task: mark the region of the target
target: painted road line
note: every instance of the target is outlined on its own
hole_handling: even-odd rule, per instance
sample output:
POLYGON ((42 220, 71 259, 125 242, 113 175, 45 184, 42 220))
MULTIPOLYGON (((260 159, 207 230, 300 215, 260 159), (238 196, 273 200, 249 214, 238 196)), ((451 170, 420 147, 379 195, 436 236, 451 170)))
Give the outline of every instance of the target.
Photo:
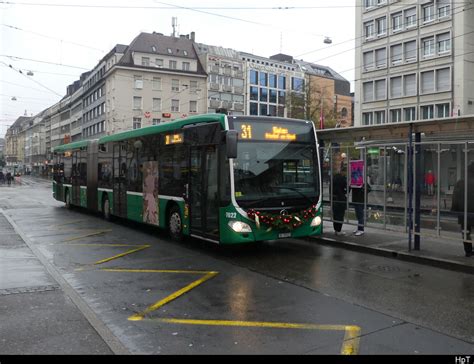
POLYGON ((127 255, 135 253, 151 247, 151 245, 143 245, 136 249, 130 250, 124 253, 119 254, 115 256, 98 261, 92 264, 94 265, 98 265, 106 263, 111 261, 117 259, 121 258, 127 255))
MULTIPOLYGON (((206 274, 201 278, 197 280, 185 287, 179 290, 165 298, 150 306, 143 311, 131 316, 127 319, 130 321, 140 321, 144 319, 146 315, 157 310, 167 304, 183 295, 188 292, 207 281, 215 277, 219 272, 206 272, 206 274)), ((189 273, 189 271, 180 271, 183 273, 189 273)), ((176 273, 176 271, 172 271, 170 272, 176 273)))
POLYGON ((87 234, 80 236, 71 238, 64 241, 61 243, 67 243, 78 240, 81 240, 88 237, 104 234, 113 231, 110 229, 106 230, 99 230, 92 233, 87 234))
POLYGON ((159 318, 157 319, 145 319, 148 321, 156 321, 171 324, 196 325, 209 326, 234 327, 262 328, 285 329, 319 330, 324 331, 344 331, 345 333, 343 344, 341 348, 341 354, 346 355, 357 355, 359 349, 360 333, 360 327, 356 326, 338 325, 323 325, 311 324, 289 323, 267 322, 232 321, 224 320, 203 320, 181 319, 173 319, 159 318))
POLYGON ((102 271, 113 272, 137 273, 162 273, 183 274, 200 274, 204 275, 209 273, 211 272, 205 271, 197 271, 169 270, 165 270, 143 269, 137 269, 117 268, 103 268, 102 271))

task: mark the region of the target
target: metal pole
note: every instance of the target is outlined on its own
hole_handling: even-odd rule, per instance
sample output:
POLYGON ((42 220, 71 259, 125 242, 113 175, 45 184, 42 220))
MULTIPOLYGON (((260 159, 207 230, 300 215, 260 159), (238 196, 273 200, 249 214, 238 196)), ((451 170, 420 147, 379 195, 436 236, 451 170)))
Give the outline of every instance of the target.
POLYGON ((330 184, 329 188, 330 206, 330 211, 329 213, 331 217, 331 221, 334 221, 333 210, 333 164, 332 145, 332 141, 329 146, 329 164, 330 184))
POLYGON ((440 236, 440 232, 441 228, 440 223, 440 210, 441 206, 440 197, 440 188, 441 182, 440 184, 441 167, 441 163, 440 159, 441 155, 441 145, 439 142, 438 144, 437 161, 437 165, 438 171, 436 179, 437 183, 437 235, 440 236))
POLYGON ((467 219, 468 209, 468 163, 467 165, 468 157, 468 144, 466 141, 465 146, 465 148, 464 152, 465 156, 464 167, 464 230, 463 228, 464 241, 467 241, 467 223, 468 217, 467 219))
POLYGON ((407 213, 408 195, 407 197, 408 191, 408 149, 406 144, 404 147, 404 178, 403 182, 404 196, 404 218, 405 232, 408 232, 407 219, 407 213))
POLYGON ((423 178, 423 171, 421 167, 421 133, 417 132, 415 135, 415 170, 414 174, 415 178, 415 223, 414 230, 415 228, 414 241, 414 250, 420 250, 420 242, 421 238, 420 234, 421 228, 421 185, 423 178))
POLYGON ((384 220, 384 229, 386 229, 386 223, 387 223, 386 215, 387 207, 386 209, 387 198, 386 194, 387 186, 387 150, 385 145, 384 147, 384 202, 383 206, 384 220))
POLYGON ((367 190, 367 149, 368 148, 364 147, 364 194, 364 227, 367 226, 368 215, 367 206, 367 197, 368 199, 367 190))
POLYGON ((410 124, 409 133, 408 159, 408 185, 407 183, 408 191, 408 201, 409 205, 408 212, 408 248, 410 252, 412 249, 412 223, 413 195, 413 139, 412 135, 413 129, 413 124, 410 124))
POLYGON ((346 209, 347 213, 345 214, 347 224, 349 221, 349 191, 350 181, 351 175, 350 177, 350 172, 349 159, 350 161, 349 154, 349 148, 347 145, 346 150, 346 162, 347 160, 346 166, 347 170, 346 177, 346 187, 347 185, 346 194, 347 195, 346 202, 346 209))

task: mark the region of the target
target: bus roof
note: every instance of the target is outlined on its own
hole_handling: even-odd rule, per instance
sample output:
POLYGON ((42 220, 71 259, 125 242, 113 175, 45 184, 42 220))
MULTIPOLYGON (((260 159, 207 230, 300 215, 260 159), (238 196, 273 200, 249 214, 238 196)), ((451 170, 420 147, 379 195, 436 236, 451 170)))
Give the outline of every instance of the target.
POLYGON ((204 114, 202 115, 198 115, 172 121, 153 126, 132 130, 127 131, 111 135, 105 136, 99 139, 99 144, 120 141, 132 138, 155 134, 168 131, 171 131, 182 128, 183 126, 197 123, 210 122, 219 122, 223 123, 225 119, 225 114, 204 114))
POLYGON ((81 140, 83 141, 79 141, 63 145, 58 146, 54 148, 53 149, 54 152, 62 152, 71 150, 75 149, 79 149, 83 147, 87 147, 88 143, 88 140, 81 140))

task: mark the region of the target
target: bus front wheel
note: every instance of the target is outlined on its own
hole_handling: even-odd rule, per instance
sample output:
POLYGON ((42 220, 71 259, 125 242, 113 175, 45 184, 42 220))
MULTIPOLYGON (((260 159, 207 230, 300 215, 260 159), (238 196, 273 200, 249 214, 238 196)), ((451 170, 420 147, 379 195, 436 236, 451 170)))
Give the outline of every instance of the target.
POLYGON ((176 241, 181 241, 183 238, 183 226, 181 214, 179 207, 177 205, 173 205, 175 206, 172 206, 169 212, 168 219, 168 227, 169 233, 172 239, 176 241))

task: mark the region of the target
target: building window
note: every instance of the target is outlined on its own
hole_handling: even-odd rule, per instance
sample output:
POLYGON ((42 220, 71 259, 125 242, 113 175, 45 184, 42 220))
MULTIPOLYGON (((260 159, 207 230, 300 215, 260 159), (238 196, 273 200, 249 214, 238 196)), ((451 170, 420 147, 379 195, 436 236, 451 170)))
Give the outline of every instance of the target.
POLYGON ((385 111, 377 111, 375 112, 374 113, 374 123, 377 124, 384 124, 385 122, 385 111))
POLYGON ((397 98, 402 96, 402 77, 400 76, 398 77, 394 77, 390 79, 390 97, 393 98, 397 98))
POLYGON ((375 56, 376 68, 385 68, 387 64, 386 65, 387 61, 386 48, 383 48, 375 50, 375 56))
POLYGON ((169 68, 172 69, 177 69, 177 61, 171 60, 169 60, 169 68))
POLYGON ((267 86, 268 82, 268 74, 264 72, 260 72, 259 83, 260 86, 267 86))
POLYGON ((390 110, 390 122, 394 123, 403 121, 402 120, 402 110, 400 109, 392 109, 394 110, 390 110))
POLYGON ((435 91, 434 76, 434 71, 428 71, 426 72, 422 72, 420 76, 421 80, 420 79, 421 85, 421 94, 432 93, 435 91))
POLYGON ((250 83, 254 85, 258 85, 258 72, 254 70, 250 70, 250 83))
POLYGON ((423 22, 425 23, 433 21, 435 17, 434 10, 434 4, 432 3, 428 4, 430 5, 423 6, 422 10, 423 22))
POLYGON ((176 92, 180 91, 179 90, 179 79, 172 79, 171 87, 171 91, 176 92))
POLYGON ((146 67, 150 66, 150 58, 148 57, 142 57, 141 60, 142 61, 141 64, 143 66, 148 66, 146 67))
POLYGON ((250 88, 250 100, 257 101, 258 101, 258 87, 252 86, 250 88))
POLYGON ((173 99, 171 101, 171 111, 174 112, 179 112, 179 100, 173 99))
POLYGON ((155 118, 153 118, 152 121, 152 125, 159 125, 161 121, 161 119, 155 118))
POLYGON ((445 69, 440 69, 436 70, 436 91, 441 92, 445 91, 449 91, 451 88, 451 79, 450 74, 451 76, 450 68, 443 68, 445 69))
POLYGON ((366 40, 368 40, 374 37, 375 35, 375 25, 373 21, 369 21, 371 22, 364 23, 364 32, 366 40))
POLYGON ((191 93, 195 93, 197 92, 198 82, 196 81, 190 81, 189 89, 191 93))
POLYGON ((392 66, 395 66, 401 64, 403 60, 403 51, 402 44, 398 44, 390 47, 391 58, 391 62, 392 66))
POLYGON ((286 76, 283 75, 279 75, 278 80, 278 88, 281 89, 285 90, 286 88, 286 76))
POLYGON ((153 77, 152 84, 152 89, 155 90, 161 90, 162 86, 161 78, 157 77, 153 77))
POLYGON ((392 15, 392 32, 394 32, 401 31, 403 28, 403 17, 402 13, 399 13, 392 15))
POLYGON ((378 100, 385 100, 386 98, 386 80, 384 79, 382 80, 378 80, 374 82, 375 90, 375 99, 378 100))
POLYGON ((434 56, 435 52, 435 45, 434 38, 432 37, 428 38, 426 38, 422 40, 423 48, 423 57, 425 58, 434 56))
POLYGON ((142 76, 134 76, 134 85, 135 89, 143 89, 143 80, 142 76))
POLYGON ((450 0, 440 0, 438 6, 438 18, 441 19, 447 17, 449 17, 451 14, 451 7, 449 3, 450 0))
POLYGON ((182 70, 187 71, 191 70, 190 69, 190 63, 188 62, 183 62, 182 65, 182 70))
POLYGON ((437 50, 439 55, 446 53, 449 53, 451 50, 451 39, 449 31, 448 33, 445 33, 437 35, 437 50))
POLYGON ((372 51, 368 51, 370 52, 365 52, 363 55, 363 66, 365 71, 367 71, 373 68, 374 66, 374 52, 372 51))
POLYGON ((404 121, 412 121, 416 120, 416 108, 414 107, 410 107, 408 108, 404 108, 404 121))
POLYGON ((416 40, 412 40, 414 41, 405 42, 404 44, 404 48, 405 62, 412 62, 417 60, 417 45, 416 40))
POLYGON ((293 77, 292 78, 292 90, 295 91, 304 92, 304 79, 293 77))
POLYGON ((197 101, 190 101, 189 108, 189 112, 192 113, 197 113, 197 101))
POLYGON ((371 112, 367 112, 369 113, 363 113, 362 116, 362 121, 363 125, 372 125, 373 123, 373 113, 371 112))
POLYGON ((134 117, 133 120, 133 129, 137 129, 141 128, 141 118, 134 117))
POLYGON ((377 33, 378 36, 382 36, 386 34, 386 17, 381 17, 383 18, 376 19, 377 33))
POLYGON ((152 111, 156 112, 160 112, 161 110, 161 98, 153 98, 152 111))
POLYGON ((161 68, 164 66, 164 62, 163 59, 155 59, 155 63, 156 67, 161 68))
POLYGON ((142 97, 133 96, 133 109, 136 110, 141 110, 142 108, 142 97))
POLYGON ((405 25, 406 28, 415 27, 417 24, 417 20, 416 7, 413 8, 409 9, 408 9, 404 11, 405 25))
POLYGON ((268 102, 268 89, 266 88, 260 88, 260 96, 259 100, 262 102, 268 102))
POLYGON ((365 82, 363 85, 363 98, 364 102, 369 102, 373 101, 373 82, 365 82))
POLYGON ((450 105, 449 103, 445 103, 443 104, 437 104, 436 107, 436 117, 439 118, 446 118, 450 116, 450 105))
POLYGON ((434 106, 432 105, 428 105, 426 106, 421 106, 421 118, 424 120, 429 119, 433 119, 434 117, 434 106))
POLYGON ((408 75, 404 75, 403 78, 404 96, 416 96, 417 94, 417 89, 416 74, 412 74, 408 75))
POLYGON ((251 101, 250 106, 250 115, 258 115, 258 104, 256 103, 252 103, 251 101))
POLYGON ((269 87, 273 88, 277 88, 277 78, 275 74, 269 74, 269 87))

